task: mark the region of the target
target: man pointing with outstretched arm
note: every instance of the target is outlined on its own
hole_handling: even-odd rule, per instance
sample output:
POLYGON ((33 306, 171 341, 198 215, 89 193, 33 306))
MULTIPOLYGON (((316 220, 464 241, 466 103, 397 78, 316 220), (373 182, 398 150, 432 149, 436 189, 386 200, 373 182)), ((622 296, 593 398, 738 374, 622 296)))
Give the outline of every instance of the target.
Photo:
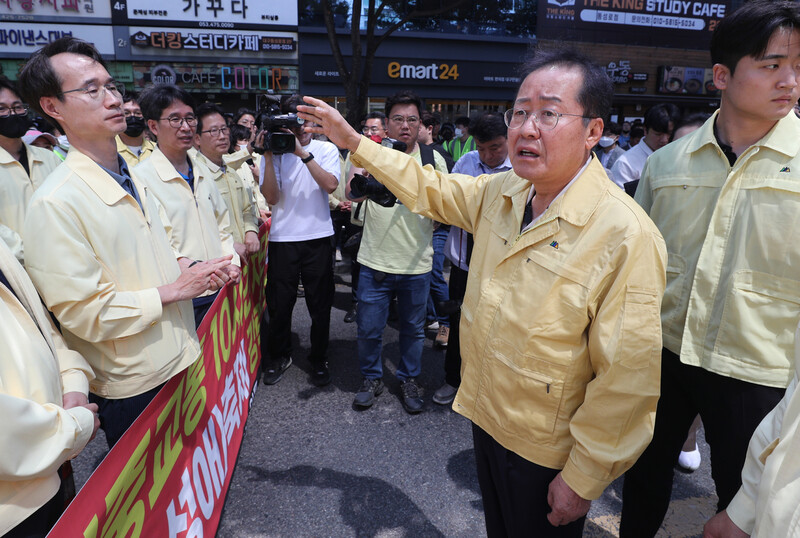
POLYGON ((303 118, 322 125, 315 130, 352 152, 351 160, 387 186, 412 211, 473 233, 475 242, 461 320, 462 382, 452 407, 472 421, 477 468, 489 536, 580 536, 591 501, 637 460, 651 438, 659 389, 661 330, 658 313, 665 284, 666 251, 660 234, 643 210, 610 181, 590 151, 600 138, 614 88, 601 67, 577 52, 566 50, 551 52, 540 51, 524 65, 524 76, 513 108, 505 114, 512 171, 476 177, 439 173, 357 134, 334 109, 317 99, 305 98, 314 107, 297 107, 303 118))

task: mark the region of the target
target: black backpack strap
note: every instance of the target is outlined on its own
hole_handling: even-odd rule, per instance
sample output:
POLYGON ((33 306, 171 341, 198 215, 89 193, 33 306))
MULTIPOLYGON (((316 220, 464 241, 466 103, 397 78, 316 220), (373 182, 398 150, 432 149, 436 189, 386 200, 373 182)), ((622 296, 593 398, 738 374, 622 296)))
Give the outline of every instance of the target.
POLYGON ((421 161, 423 166, 429 164, 435 168, 435 163, 434 152, 433 148, 429 145, 419 144, 421 161))

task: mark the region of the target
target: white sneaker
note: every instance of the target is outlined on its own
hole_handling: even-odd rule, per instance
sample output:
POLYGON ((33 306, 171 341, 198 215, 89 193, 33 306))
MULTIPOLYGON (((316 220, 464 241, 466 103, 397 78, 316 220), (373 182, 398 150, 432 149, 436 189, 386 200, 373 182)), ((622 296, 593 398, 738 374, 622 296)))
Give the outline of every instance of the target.
POLYGON ((699 468, 702 460, 700 452, 696 444, 695 449, 691 451, 682 451, 679 456, 678 461, 679 467, 686 472, 694 472, 699 468))
POLYGON ((438 331, 439 329, 439 325, 438 321, 434 321, 428 325, 427 326, 427 330, 434 331, 438 331))
POLYGON ((337 249, 335 252, 335 260, 336 262, 340 262, 343 260, 341 252, 337 249))

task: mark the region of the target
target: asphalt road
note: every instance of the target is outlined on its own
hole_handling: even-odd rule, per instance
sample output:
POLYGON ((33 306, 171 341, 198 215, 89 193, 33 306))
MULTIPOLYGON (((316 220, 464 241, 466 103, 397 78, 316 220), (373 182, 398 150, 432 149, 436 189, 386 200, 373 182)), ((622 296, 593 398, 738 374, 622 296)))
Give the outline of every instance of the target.
MULTIPOLYGON (((431 395, 443 382, 443 352, 433 348, 431 334, 424 347, 422 375, 418 378, 427 404, 423 413, 413 416, 404 413, 399 400, 399 384, 394 375, 399 354, 397 329, 390 326, 384 334, 384 378, 387 388, 370 410, 354 411, 351 401, 361 381, 357 363, 356 326, 342 321, 350 300, 349 273, 345 263, 336 267, 337 287, 331 327, 330 356, 333 383, 319 390, 308 382, 309 317, 303 299, 298 299, 293 318, 294 363, 277 386, 259 384, 217 536, 226 538, 320 536, 343 537, 415 537, 420 536, 485 537, 480 495, 477 483, 469 422, 449 409, 430 402, 431 395)), ((701 430, 700 443, 704 458, 701 468, 691 475, 676 473, 673 501, 659 536, 680 537, 701 536, 703 523, 715 512, 716 499, 701 430)), ((617 537, 621 499, 621 478, 593 503, 584 537, 617 537)), ((101 434, 74 462, 79 488, 105 454, 105 441, 101 434)))

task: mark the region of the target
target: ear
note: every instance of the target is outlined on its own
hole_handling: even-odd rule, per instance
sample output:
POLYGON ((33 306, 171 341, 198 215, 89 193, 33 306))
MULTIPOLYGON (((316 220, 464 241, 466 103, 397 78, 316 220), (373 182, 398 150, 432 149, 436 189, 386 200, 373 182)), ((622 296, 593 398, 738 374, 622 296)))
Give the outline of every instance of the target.
POLYGON ((56 120, 62 120, 63 118, 62 114, 57 110, 60 108, 61 102, 58 98, 49 96, 47 97, 40 97, 39 102, 40 106, 45 113, 49 116, 56 120))
POLYGON ((157 137, 158 135, 158 123, 156 120, 150 119, 146 121, 147 128, 157 137))
POLYGON ((195 133, 193 140, 193 145, 195 148, 199 148, 200 146, 200 139, 201 141, 200 134, 195 133))
POLYGON ((587 127, 587 133, 586 148, 590 150, 597 144, 602 135, 604 128, 604 122, 602 118, 591 118, 587 127))
POLYGON ((732 76, 729 68, 722 64, 714 64, 712 71, 713 77, 712 79, 717 89, 722 90, 726 90, 732 76))

